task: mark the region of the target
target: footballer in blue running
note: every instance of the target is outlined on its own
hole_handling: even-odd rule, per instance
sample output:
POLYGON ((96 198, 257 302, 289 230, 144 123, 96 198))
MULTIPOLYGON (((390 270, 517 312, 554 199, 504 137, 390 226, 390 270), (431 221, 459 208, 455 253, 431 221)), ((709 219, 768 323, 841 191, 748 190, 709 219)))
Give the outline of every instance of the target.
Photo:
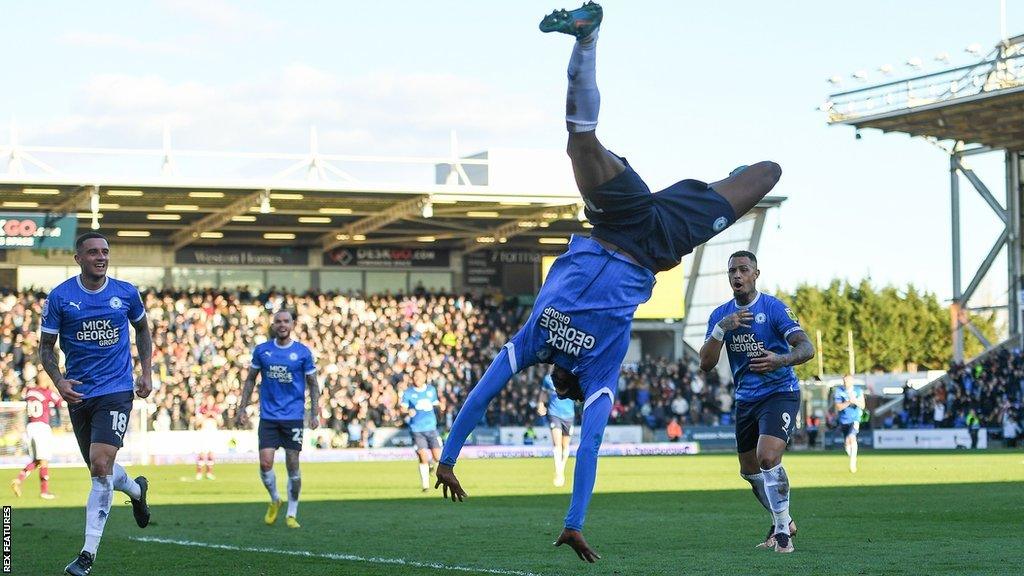
POLYGON ((546 417, 550 431, 553 448, 553 456, 555 468, 555 473, 553 484, 557 487, 564 486, 565 482, 564 470, 570 454, 570 445, 574 427, 575 415, 575 402, 569 398, 559 398, 551 374, 547 374, 543 377, 538 407, 539 416, 546 417))
POLYGON ((857 440, 861 419, 864 412, 865 402, 863 390, 855 385, 852 375, 845 375, 842 386, 835 387, 834 395, 834 407, 838 416, 838 422, 844 438, 844 444, 845 450, 849 457, 849 468, 851 473, 857 473, 857 466, 858 444, 857 440))
POLYGON ((150 513, 147 501, 148 483, 145 477, 130 478, 124 468, 114 461, 127 431, 134 395, 144 399, 152 392, 152 339, 146 313, 138 289, 132 284, 107 276, 111 251, 106 238, 99 233, 89 232, 77 237, 75 259, 82 273, 53 288, 43 305, 40 346, 41 363, 69 408, 70 417, 78 445, 92 477, 92 487, 88 497, 84 545, 77 558, 66 566, 65 572, 74 576, 84 576, 91 571, 110 510, 114 489, 127 494, 131 501, 136 522, 142 528, 149 524, 150 513), (137 381, 134 377, 129 326, 135 329, 137 351, 141 372, 137 381), (58 342, 65 357, 65 366, 62 372, 55 346, 58 342))
POLYGON ((490 402, 516 373, 536 363, 552 364, 552 379, 557 396, 582 401, 581 434, 575 462, 572 496, 562 531, 554 545, 569 545, 582 561, 593 562, 600 558, 583 537, 582 529, 595 481, 598 453, 617 390, 620 367, 629 345, 632 318, 637 307, 650 298, 656 273, 677 266, 681 258, 747 213, 772 189, 781 176, 781 168, 773 162, 761 162, 735 170, 729 177, 710 184, 688 178, 654 194, 625 159, 608 151, 596 136, 600 99, 596 78, 596 50, 603 9, 593 2, 572 11, 557 11, 542 19, 541 31, 567 34, 575 40, 568 67, 565 125, 568 131, 567 151, 592 231, 591 237, 572 237, 566 252, 555 260, 537 296, 529 319, 499 352, 468 397, 451 428, 436 475, 445 497, 460 501, 466 496, 453 470, 465 440, 481 418, 490 402))
POLYGON ((757 546, 783 553, 793 552, 792 538, 797 530, 789 514, 789 481, 781 460, 797 421, 800 404, 799 382, 792 367, 810 360, 814 354, 814 349, 793 312, 781 301, 756 289, 756 282, 760 275, 755 254, 748 251, 737 251, 728 259, 728 276, 734 298, 714 310, 709 318, 705 342, 700 351, 700 368, 705 371, 714 370, 725 346, 735 385, 736 439, 741 475, 751 486, 757 499, 773 517, 766 539, 757 546))
POLYGON ((280 310, 272 315, 271 339, 256 346, 252 353, 251 365, 244 384, 236 421, 239 427, 244 427, 249 423, 247 410, 258 376, 260 377, 260 415, 258 427, 259 462, 261 479, 271 499, 263 521, 268 525, 274 524, 282 503, 278 491, 273 462, 277 448, 285 448, 288 496, 286 526, 298 529, 297 512, 301 487, 301 477, 299 461, 305 427, 315 430, 319 427, 319 399, 320 391, 314 358, 308 347, 292 338, 295 322, 295 315, 290 310, 280 310), (310 407, 308 415, 305 407, 307 390, 309 395, 310 407))
POLYGON ((413 374, 413 384, 402 393, 401 408, 406 416, 418 459, 422 492, 429 490, 430 474, 433 469, 433 464, 440 460, 442 444, 437 431, 437 420, 434 408, 440 407, 440 402, 436 387, 428 384, 426 371, 418 367, 413 374))

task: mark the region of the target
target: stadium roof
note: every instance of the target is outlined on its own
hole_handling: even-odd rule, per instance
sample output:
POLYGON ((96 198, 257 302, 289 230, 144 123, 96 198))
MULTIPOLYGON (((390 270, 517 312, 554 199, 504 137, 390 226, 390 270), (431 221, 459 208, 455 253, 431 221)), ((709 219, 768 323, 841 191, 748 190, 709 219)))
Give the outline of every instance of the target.
MULTIPOLYGON (((160 243, 176 248, 191 244, 247 244, 307 246, 327 249, 343 245, 431 243, 436 246, 469 250, 498 246, 539 248, 546 239, 564 239, 589 227, 578 218, 581 203, 564 152, 494 150, 468 157, 457 156, 453 143, 452 155, 439 158, 346 156, 318 154, 314 140, 309 154, 228 153, 161 149, 102 149, 19 145, 12 129, 11 144, 0 144, 0 157, 7 160, 7 173, 0 172, 0 212, 77 213, 80 232, 89 229, 95 214, 101 232, 119 236, 119 243, 160 243), (274 163, 287 163, 285 170, 268 171, 274 163)), ((766 198, 762 207, 777 206, 778 199, 766 198)))
POLYGON ((976 64, 832 95, 822 108, 828 112, 830 123, 851 125, 857 128, 870 128, 985 146, 993 149, 1024 150, 1024 36, 1019 36, 1002 43, 984 59, 976 64))

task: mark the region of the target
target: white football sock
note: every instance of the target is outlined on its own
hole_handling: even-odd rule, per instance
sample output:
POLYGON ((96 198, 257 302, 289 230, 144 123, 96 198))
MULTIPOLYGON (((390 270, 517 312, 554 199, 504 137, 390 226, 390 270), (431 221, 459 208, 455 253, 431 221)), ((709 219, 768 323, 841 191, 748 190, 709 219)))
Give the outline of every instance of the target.
POLYGON ((113 476, 92 477, 92 488, 87 500, 86 516, 85 543, 82 550, 90 553, 95 557, 112 504, 113 482, 113 476))
POLYGON ((851 444, 849 451, 850 457, 850 464, 851 470, 856 470, 857 466, 858 445, 856 441, 851 444))
POLYGON ((781 462, 779 465, 767 470, 762 469, 766 494, 770 505, 776 533, 790 534, 789 526, 791 519, 789 512, 790 490, 788 476, 781 462))
POLYGON ((296 517, 301 487, 301 476, 297 471, 295 474, 288 477, 288 491, 289 499, 287 505, 287 516, 292 517, 296 517))
POLYGON ((594 131, 597 125, 600 106, 600 95, 596 81, 596 44, 599 32, 595 29, 593 33, 586 38, 577 41, 574 45, 567 72, 568 78, 568 85, 566 107, 566 120, 568 130, 572 132, 583 132, 594 131))
POLYGON ((759 472, 755 474, 745 474, 741 473, 741 477, 750 483, 753 492, 758 500, 767 511, 771 512, 771 508, 765 489, 765 477, 763 472, 759 472))
POLYGON ((276 476, 272 467, 271 470, 265 472, 260 470, 261 479, 269 494, 272 501, 276 502, 280 501, 276 483, 276 476))
POLYGON ((113 489, 117 490, 126 494, 131 498, 136 500, 141 498, 141 488, 135 480, 129 477, 125 469, 120 465, 115 463, 113 467, 113 481, 112 485, 113 489))
POLYGON ((555 468, 555 473, 560 476, 564 474, 564 465, 563 450, 561 444, 553 445, 553 456, 555 468))
POLYGON ((429 489, 429 465, 420 463, 419 466, 419 472, 421 479, 422 489, 429 489))

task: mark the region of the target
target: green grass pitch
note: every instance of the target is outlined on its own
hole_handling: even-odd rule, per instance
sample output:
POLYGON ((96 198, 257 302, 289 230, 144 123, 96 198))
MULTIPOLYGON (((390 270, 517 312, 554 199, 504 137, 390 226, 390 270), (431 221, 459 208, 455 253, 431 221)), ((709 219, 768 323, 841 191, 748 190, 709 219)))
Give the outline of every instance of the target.
MULTIPOLYGON (((471 498, 460 504, 442 501, 438 492, 420 493, 415 462, 303 464, 303 492, 298 516, 302 529, 286 529, 282 512, 275 526, 263 525, 266 496, 254 464, 217 466, 215 481, 196 481, 190 466, 130 467, 130 475, 145 474, 151 482, 152 525, 142 531, 135 526, 127 500, 117 493, 93 575, 395 575, 427 575, 492 573, 549 575, 580 574, 928 575, 1021 574, 1021 523, 1024 513, 1024 452, 938 453, 861 453, 859 473, 848 473, 844 454, 789 453, 784 459, 792 482, 792 513, 799 527, 795 554, 785 555, 754 549, 770 521, 738 474, 735 455, 603 458, 584 534, 604 560, 585 566, 568 548, 552 549, 569 500, 570 487, 553 488, 549 459, 462 461, 456 469, 471 498), (138 536, 195 544, 132 540, 138 536)), ((12 505, 13 574, 57 575, 81 548, 88 477, 84 467, 51 470, 55 501, 38 500, 35 474, 25 483, 21 500, 7 492, 2 502, 12 505)), ((277 466, 280 491, 285 495, 283 463, 277 466)))

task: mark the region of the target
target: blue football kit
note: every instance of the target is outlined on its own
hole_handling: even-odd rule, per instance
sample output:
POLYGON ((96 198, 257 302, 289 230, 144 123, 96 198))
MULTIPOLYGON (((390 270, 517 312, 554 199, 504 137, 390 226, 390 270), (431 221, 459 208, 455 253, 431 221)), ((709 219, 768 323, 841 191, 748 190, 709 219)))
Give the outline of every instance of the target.
POLYGON ((437 432, 437 421, 434 409, 439 403, 437 391, 434 386, 429 385, 421 390, 411 387, 405 390, 402 397, 402 404, 415 412, 408 421, 414 445, 417 450, 441 449, 441 442, 437 432))
POLYGON ((736 219, 731 205, 709 185, 695 180, 685 180, 654 194, 623 157, 625 169, 609 181, 583 194, 586 216, 593 226, 592 238, 573 236, 566 251, 555 260, 535 301, 531 315, 522 328, 503 347, 465 401, 451 429, 440 462, 453 466, 467 437, 485 413, 487 404, 496 396, 516 372, 536 363, 551 363, 576 375, 583 393, 583 420, 575 469, 572 498, 564 527, 581 531, 596 478, 597 457, 615 396, 622 361, 628 349, 632 319, 637 307, 651 297, 655 272, 673 268, 695 247, 731 225, 736 219), (601 241, 617 246, 618 250, 607 249, 601 241))
POLYGON ((439 402, 437 391, 434 386, 427 386, 418 391, 415 387, 410 387, 405 390, 402 397, 402 404, 415 412, 409 420, 410 431, 420 433, 432 431, 436 432, 437 421, 434 408, 439 402))
MULTIPOLYGON (((858 405, 852 403, 838 413, 838 422, 844 436, 858 433, 863 411, 858 405)), ((855 386, 852 396, 847 392, 845 386, 838 386, 834 392, 834 403, 851 402, 857 399, 863 400, 864 396, 863 391, 855 386)))
POLYGON ((89 462, 89 444, 98 443, 121 447, 128 425, 134 393, 134 382, 129 325, 144 320, 146 314, 138 289, 130 283, 107 277, 97 290, 86 289, 78 275, 62 283, 51 291, 43 305, 41 332, 58 336, 60 348, 65 357, 65 378, 82 382, 73 389, 82 394, 82 402, 68 405, 75 435, 84 458, 89 462))
POLYGON ((750 327, 740 327, 726 332, 723 344, 727 351, 735 385, 737 450, 742 453, 756 448, 757 438, 762 434, 774 436, 788 442, 796 424, 800 398, 799 382, 792 367, 784 366, 765 374, 749 371, 749 360, 763 355, 766 350, 778 354, 790 353, 789 336, 803 330, 792 311, 782 301, 763 293, 757 293, 752 302, 742 307, 733 299, 715 309, 708 320, 706 339, 710 339, 715 326, 725 317, 742 310, 748 310, 753 316, 750 327))
POLYGON ((552 377, 548 375, 543 378, 542 384, 542 388, 547 394, 547 414, 563 420, 573 421, 575 414, 575 403, 572 399, 564 398, 559 398, 555 389, 552 377))
POLYGON ((258 433, 260 449, 282 447, 292 450, 301 450, 305 411, 305 375, 315 374, 316 368, 312 354, 308 347, 294 340, 284 346, 279 345, 275 338, 254 347, 251 368, 259 371, 261 375, 260 392, 260 419, 258 433))

